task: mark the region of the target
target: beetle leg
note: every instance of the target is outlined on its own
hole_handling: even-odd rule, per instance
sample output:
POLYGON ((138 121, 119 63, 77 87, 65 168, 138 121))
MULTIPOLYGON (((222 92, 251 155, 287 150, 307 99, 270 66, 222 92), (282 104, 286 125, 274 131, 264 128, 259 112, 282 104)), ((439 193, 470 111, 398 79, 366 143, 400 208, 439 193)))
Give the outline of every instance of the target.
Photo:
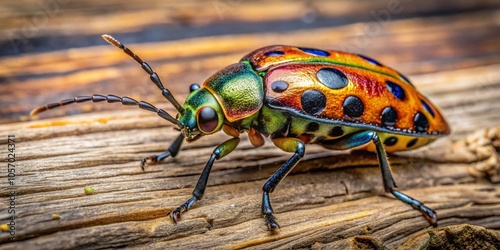
POLYGON ((159 155, 153 155, 142 159, 141 162, 141 167, 144 172, 144 167, 146 163, 151 164, 155 164, 160 161, 161 161, 169 156, 175 157, 178 153, 182 144, 184 138, 184 134, 180 134, 170 146, 167 151, 159 155))
POLYGON ((181 213, 186 211, 190 209, 197 201, 201 200, 204 194, 206 188, 209 175, 214 161, 222 158, 234 150, 240 141, 240 138, 235 137, 228 140, 222 143, 215 148, 202 172, 198 181, 192 193, 193 196, 180 206, 169 212, 170 216, 176 224, 180 219, 181 213))
POLYGON ((273 216, 273 210, 270 202, 269 193, 272 193, 281 180, 296 166, 299 161, 303 156, 305 151, 305 146, 303 142, 298 139, 294 138, 276 138, 272 140, 276 146, 284 151, 289 152, 294 152, 294 155, 281 166, 268 180, 263 186, 263 190, 262 213, 264 214, 266 223, 268 227, 272 230, 273 229, 279 228, 279 224, 275 221, 277 220, 275 216, 273 216))
POLYGON ((384 147, 377 134, 372 131, 364 131, 357 133, 334 140, 324 141, 320 144, 327 148, 337 150, 341 150, 353 148, 364 145, 371 141, 375 144, 377 156, 381 170, 383 179, 384 188, 386 192, 389 192, 398 199, 410 205, 415 209, 419 210, 432 226, 437 226, 437 216, 435 212, 421 202, 395 189, 397 186, 392 176, 390 167, 384 147))
POLYGON ((410 205, 415 209, 419 210, 432 226, 437 227, 437 216, 435 211, 430 208, 426 206, 421 202, 395 189, 397 187, 392 175, 386 153, 384 147, 377 134, 374 134, 372 141, 375 143, 377 156, 381 170, 383 179, 384 187, 386 191, 391 193, 398 199, 410 205))

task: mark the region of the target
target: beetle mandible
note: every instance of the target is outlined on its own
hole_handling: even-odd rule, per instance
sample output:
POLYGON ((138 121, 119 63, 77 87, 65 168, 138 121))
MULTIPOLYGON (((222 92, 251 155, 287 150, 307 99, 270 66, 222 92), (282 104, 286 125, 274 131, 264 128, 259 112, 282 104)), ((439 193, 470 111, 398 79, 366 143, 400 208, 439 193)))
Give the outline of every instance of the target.
POLYGON ((306 144, 315 143, 332 150, 361 149, 375 152, 379 162, 385 190, 422 213, 432 226, 437 226, 437 216, 435 211, 413 198, 396 189, 386 153, 419 148, 450 132, 449 126, 437 107, 419 92, 405 76, 371 58, 361 55, 337 51, 279 45, 264 47, 249 53, 238 62, 219 71, 206 80, 202 87, 196 84, 190 85, 190 93, 183 105, 179 104, 169 90, 165 88, 156 72, 136 54, 110 35, 102 35, 106 41, 119 48, 136 61, 150 76, 151 81, 161 90, 163 95, 178 111, 176 118, 149 103, 115 95, 97 95, 75 97, 34 109, 31 115, 65 105, 90 101, 95 102, 121 103, 157 113, 162 118, 174 124, 181 133, 165 153, 144 158, 140 163, 143 170, 146 163, 156 163, 170 156, 175 157, 179 151, 183 141, 192 142, 221 130, 232 137, 215 148, 202 172, 193 192, 192 197, 168 213, 175 223, 179 220, 182 213, 188 210, 203 197, 212 165, 235 149, 239 142, 239 134, 247 132, 250 143, 256 147, 264 145, 264 137, 270 137, 273 143, 282 150, 293 154, 266 182, 263 187, 262 213, 270 230, 280 228, 271 205, 270 195, 279 183, 297 164, 304 155, 306 144))

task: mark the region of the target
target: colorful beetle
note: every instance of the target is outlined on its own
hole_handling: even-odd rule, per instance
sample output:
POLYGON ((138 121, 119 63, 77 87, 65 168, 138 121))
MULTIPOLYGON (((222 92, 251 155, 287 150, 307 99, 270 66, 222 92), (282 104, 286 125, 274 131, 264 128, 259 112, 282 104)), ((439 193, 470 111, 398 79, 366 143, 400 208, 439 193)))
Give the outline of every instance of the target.
POLYGON ((125 105, 137 105, 143 109, 154 112, 177 126, 181 133, 165 153, 144 158, 140 163, 143 170, 146 163, 155 163, 178 153, 183 140, 190 142, 221 130, 233 137, 216 147, 203 170, 190 199, 169 213, 174 222, 178 221, 182 212, 189 210, 204 195, 210 171, 214 161, 227 155, 238 146, 240 133, 247 132, 250 142, 257 147, 264 144, 263 136, 270 137, 274 144, 284 151, 294 153, 268 180, 263 187, 262 211, 267 225, 271 230, 279 227, 273 214, 269 195, 304 155, 305 144, 315 143, 334 150, 341 150, 358 148, 376 152, 382 174, 385 190, 422 213, 432 226, 437 226, 437 216, 435 212, 417 200, 397 190, 390 169, 386 153, 419 148, 450 132, 449 126, 439 111, 430 101, 417 91, 406 77, 368 57, 344 52, 278 45, 261 48, 243 57, 241 61, 224 68, 206 80, 202 87, 196 84, 191 85, 190 94, 182 107, 164 86, 159 77, 150 66, 117 40, 108 35, 102 35, 106 41, 122 50, 140 64, 168 101, 173 104, 179 114, 176 119, 163 110, 143 101, 139 102, 131 98, 106 95, 81 96, 46 105, 31 111, 32 115, 60 106, 88 101, 99 102, 120 102, 125 105))

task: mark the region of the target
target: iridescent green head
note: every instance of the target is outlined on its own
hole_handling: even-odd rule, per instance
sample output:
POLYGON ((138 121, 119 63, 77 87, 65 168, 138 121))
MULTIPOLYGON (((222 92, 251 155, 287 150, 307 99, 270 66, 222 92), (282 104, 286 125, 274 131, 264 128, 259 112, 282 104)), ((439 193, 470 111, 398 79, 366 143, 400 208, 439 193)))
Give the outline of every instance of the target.
POLYGON ((200 135, 206 135, 214 133, 220 130, 224 121, 224 114, 220 105, 212 93, 205 88, 193 89, 192 86, 192 91, 186 100, 183 106, 184 109, 184 113, 178 117, 181 127, 182 132, 188 140, 200 135))

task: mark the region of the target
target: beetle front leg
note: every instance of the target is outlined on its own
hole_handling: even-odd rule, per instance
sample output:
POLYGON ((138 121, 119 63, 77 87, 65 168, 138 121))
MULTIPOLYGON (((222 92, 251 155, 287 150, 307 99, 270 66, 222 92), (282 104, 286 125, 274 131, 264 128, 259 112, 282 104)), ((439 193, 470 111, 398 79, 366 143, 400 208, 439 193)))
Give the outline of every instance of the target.
POLYGON ((377 134, 374 134, 372 141, 375 143, 377 156, 381 170, 382 174, 384 187, 386 191, 391 193, 398 199, 410 205, 415 209, 419 210, 432 226, 437 227, 437 215, 435 211, 430 208, 426 206, 421 202, 395 189, 397 187, 392 175, 386 153, 384 147, 377 134))
POLYGON ((144 167, 146 163, 151 164, 155 164, 169 156, 175 157, 179 151, 181 146, 184 139, 184 135, 180 134, 171 145, 166 152, 163 153, 159 155, 153 155, 142 159, 141 162, 141 168, 144 172, 144 167))
POLYGON ((303 142, 298 139, 294 138, 277 138, 272 140, 275 145, 279 148, 287 152, 294 152, 294 155, 281 166, 268 180, 263 186, 263 190, 262 213, 264 214, 266 223, 268 227, 272 230, 273 229, 279 228, 279 224, 276 222, 276 218, 273 214, 274 212, 271 206, 269 194, 273 192, 275 188, 279 183, 297 164, 303 156, 305 151, 305 146, 303 142))
POLYGON ((193 196, 180 206, 169 212, 170 216, 176 224, 180 219, 181 213, 186 211, 190 209, 197 201, 201 200, 204 194, 206 188, 209 175, 214 161, 222 158, 234 150, 239 143, 241 139, 236 137, 228 140, 222 143, 215 148, 202 172, 200 177, 192 193, 193 196))

